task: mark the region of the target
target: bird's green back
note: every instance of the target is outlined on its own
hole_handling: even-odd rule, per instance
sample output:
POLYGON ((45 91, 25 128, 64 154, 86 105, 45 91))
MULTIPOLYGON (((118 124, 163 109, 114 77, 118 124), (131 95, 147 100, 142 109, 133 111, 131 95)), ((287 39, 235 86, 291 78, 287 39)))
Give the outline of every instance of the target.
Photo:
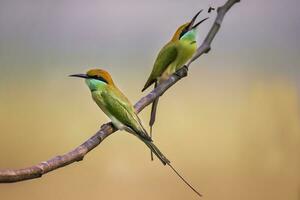
POLYGON ((157 78, 161 76, 171 63, 175 61, 178 53, 177 46, 177 42, 170 41, 161 49, 156 59, 150 75, 145 85, 143 91, 156 81, 157 78))

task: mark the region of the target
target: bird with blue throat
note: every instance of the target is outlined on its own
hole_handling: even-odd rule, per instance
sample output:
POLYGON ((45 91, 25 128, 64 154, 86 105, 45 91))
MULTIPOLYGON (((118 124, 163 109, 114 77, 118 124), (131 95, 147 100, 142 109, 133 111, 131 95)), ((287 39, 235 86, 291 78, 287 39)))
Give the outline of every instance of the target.
POLYGON ((135 136, 148 146, 148 147, 158 158, 164 165, 168 165, 194 192, 201 196, 201 194, 190 185, 177 171, 170 163, 170 162, 163 154, 154 144, 151 138, 144 127, 133 106, 126 96, 121 92, 115 84, 112 78, 108 72, 102 69, 93 69, 84 74, 74 74, 69 76, 73 77, 84 78, 86 83, 91 93, 92 97, 95 102, 100 108, 111 120, 113 125, 118 129, 127 131, 135 136))
MULTIPOLYGON (((142 92, 154 83, 154 88, 156 88, 158 84, 166 80, 174 73, 185 65, 188 60, 192 58, 197 49, 197 27, 208 18, 202 20, 195 24, 196 19, 202 11, 201 9, 192 19, 191 21, 184 24, 179 27, 175 33, 172 38, 160 51, 155 61, 150 75, 142 90, 142 92)), ((157 97, 152 104, 151 112, 149 124, 150 128, 150 137, 152 137, 152 128, 156 118, 156 113, 159 97, 157 97)), ((153 161, 153 156, 151 153, 151 158, 153 161)))

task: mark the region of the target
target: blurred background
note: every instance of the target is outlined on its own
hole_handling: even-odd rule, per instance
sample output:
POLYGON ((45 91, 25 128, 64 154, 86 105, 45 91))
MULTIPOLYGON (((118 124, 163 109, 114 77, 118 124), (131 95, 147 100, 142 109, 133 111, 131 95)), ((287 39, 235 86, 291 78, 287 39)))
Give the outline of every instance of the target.
MULTIPOLYGON (((212 44, 212 50, 192 64, 188 76, 173 87, 161 98, 154 130, 154 140, 159 147, 192 184, 202 192, 206 200, 283 200, 300 200, 300 111, 299 107, 300 71, 300 27, 299 0, 243 1, 232 8, 226 16, 222 27, 212 44)), ((108 0, 93 0, 89 1, 71 0, 52 1, 48 0, 34 1, 0 0, 0 118, 1 134, 0 169, 26 167, 73 149, 94 134, 107 119, 92 100, 89 92, 83 81, 69 78, 69 74, 84 72, 91 68, 100 67, 109 71, 118 85, 134 104, 143 95, 140 91, 150 72, 158 51, 171 37, 178 26, 188 21, 200 9, 204 9, 200 19, 210 15, 210 19, 199 27, 199 44, 209 30, 216 13, 207 14, 208 6, 221 6, 227 0, 192 0, 186 1, 172 0, 128 0, 124 1, 108 0)), ((47 174, 43 178, 12 184, 0 184, 0 197, 7 200, 28 199, 32 200, 43 199, 145 199, 197 199, 198 197, 177 178, 168 167, 162 166, 158 159, 151 163, 149 151, 138 139, 124 132, 116 132, 86 156, 83 162, 76 163, 47 174)), ((139 115, 148 125, 150 106, 139 115)))

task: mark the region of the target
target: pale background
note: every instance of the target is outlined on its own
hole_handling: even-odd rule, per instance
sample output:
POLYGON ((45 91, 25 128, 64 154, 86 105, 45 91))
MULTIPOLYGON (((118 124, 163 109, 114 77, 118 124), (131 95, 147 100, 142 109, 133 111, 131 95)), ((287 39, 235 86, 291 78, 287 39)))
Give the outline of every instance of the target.
MULTIPOLYGON (((219 33, 213 43, 211 52, 198 60, 192 65, 188 76, 165 94, 160 102, 154 133, 155 142, 173 163, 204 195, 203 200, 300 200, 300 111, 299 107, 300 71, 300 27, 299 0, 251 0, 243 0, 230 10, 219 33)), ((81 80, 67 78, 69 74, 84 72, 90 68, 101 66, 111 72, 115 81, 133 103, 143 95, 140 91, 146 80, 158 51, 170 38, 178 26, 187 21, 200 9, 221 5, 226 0, 172 0, 123 0, 93 0, 89 1, 69 0, 54 1, 50 0, 33 1, 1 0, 0 5, 0 148, 0 169, 25 167, 69 151, 94 134, 107 119, 92 101, 87 88, 81 80)), ((124 132, 119 132, 109 137, 99 146, 85 157, 84 161, 63 168, 46 175, 42 178, 13 184, 0 185, 0 198, 4 200, 93 199, 198 199, 167 167, 162 166, 157 159, 151 163, 148 149, 136 138, 124 132)), ((209 21, 199 27, 199 41, 203 39, 214 18, 214 13, 209 21)), ((149 117, 149 107, 139 115, 147 125, 149 117)), ((203 11, 200 19, 210 15, 203 11)))

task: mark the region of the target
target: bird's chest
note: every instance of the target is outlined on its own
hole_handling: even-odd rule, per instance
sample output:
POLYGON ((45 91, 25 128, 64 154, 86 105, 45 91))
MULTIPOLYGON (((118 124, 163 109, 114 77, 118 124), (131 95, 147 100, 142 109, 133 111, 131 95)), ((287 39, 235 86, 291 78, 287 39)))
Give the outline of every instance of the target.
POLYGON ((105 103, 102 96, 102 92, 100 91, 96 91, 92 92, 92 97, 95 102, 101 109, 106 115, 108 111, 107 110, 105 107, 105 103))
POLYGON ((180 69, 190 58, 191 60, 191 58, 195 52, 197 48, 197 45, 195 41, 194 42, 186 41, 180 41, 178 45, 178 54, 176 66, 176 70, 180 69))
POLYGON ((114 125, 116 127, 120 130, 124 130, 126 128, 123 123, 122 123, 116 118, 112 115, 106 107, 105 102, 102 95, 106 95, 101 93, 103 92, 99 91, 94 91, 96 92, 92 92, 92 97, 93 99, 100 108, 110 119, 114 125))

